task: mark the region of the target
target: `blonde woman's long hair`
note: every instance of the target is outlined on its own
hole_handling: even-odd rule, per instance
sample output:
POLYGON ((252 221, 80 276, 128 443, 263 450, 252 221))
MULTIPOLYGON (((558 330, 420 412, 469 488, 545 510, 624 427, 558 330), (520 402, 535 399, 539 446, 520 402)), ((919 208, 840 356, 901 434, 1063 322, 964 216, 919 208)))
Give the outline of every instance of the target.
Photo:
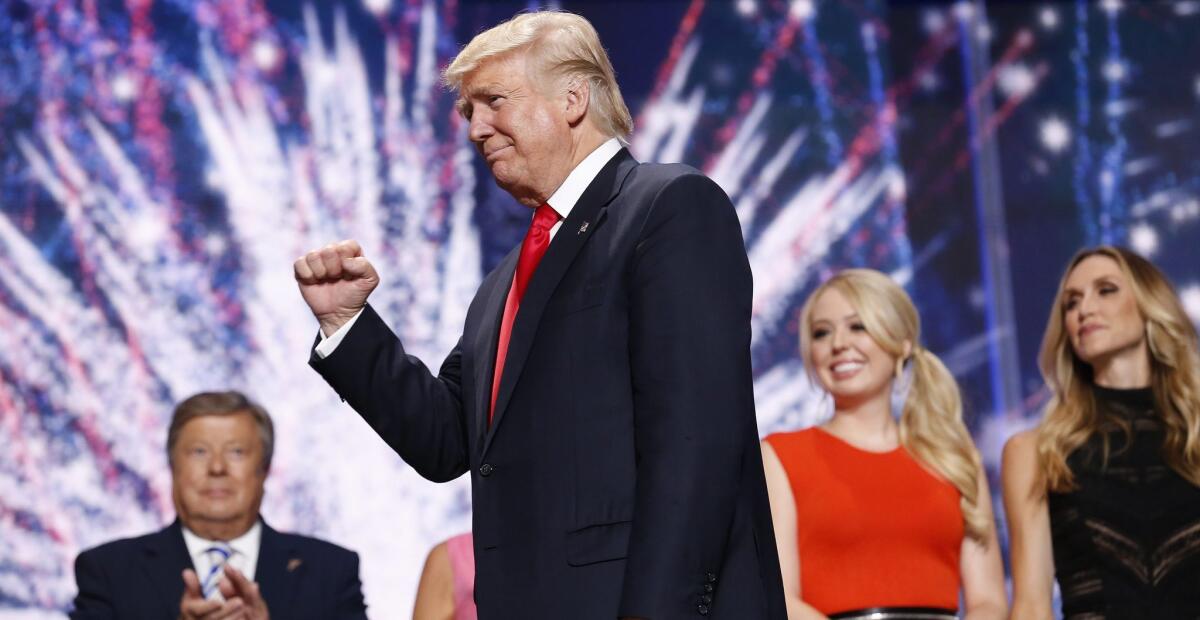
POLYGON ((953 485, 961 495, 960 504, 967 536, 985 545, 994 525, 983 507, 979 493, 980 479, 984 474, 981 460, 963 420, 961 396, 955 378, 935 354, 920 346, 920 320, 912 301, 904 290, 883 273, 867 269, 848 269, 839 273, 821 285, 809 296, 802 309, 800 321, 800 344, 802 357, 812 380, 818 381, 811 359, 811 313, 816 300, 827 290, 838 290, 856 311, 867 332, 882 349, 897 359, 897 375, 904 363, 911 368, 911 382, 899 421, 899 441, 916 460, 933 473, 953 485), (911 348, 906 357, 906 344, 911 348))
MULTIPOLYGON (((1050 491, 1068 491, 1076 487, 1074 476, 1067 462, 1068 456, 1098 431, 1105 417, 1098 407, 1092 388, 1094 380, 1092 367, 1076 356, 1065 327, 1065 287, 1071 272, 1084 260, 1093 256, 1104 256, 1114 261, 1128 280, 1140 315, 1143 319, 1150 357, 1151 383, 1156 411, 1164 427, 1165 435, 1162 453, 1168 465, 1191 483, 1200 486, 1200 359, 1196 332, 1170 282, 1152 263, 1123 247, 1100 246, 1079 252, 1070 262, 1061 280, 1042 342, 1039 365, 1052 396, 1038 429, 1037 450, 1041 472, 1050 491)), ((1105 459, 1109 450, 1108 435, 1101 432, 1105 459)), ((1110 421, 1130 432, 1129 424, 1110 417, 1110 421)))

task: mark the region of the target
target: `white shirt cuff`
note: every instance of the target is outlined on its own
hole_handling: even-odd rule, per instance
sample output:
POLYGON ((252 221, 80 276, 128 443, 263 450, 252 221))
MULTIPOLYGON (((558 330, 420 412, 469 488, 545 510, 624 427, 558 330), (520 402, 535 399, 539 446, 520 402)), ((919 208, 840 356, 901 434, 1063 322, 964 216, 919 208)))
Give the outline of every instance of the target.
POLYGON ((364 311, 360 309, 354 316, 345 323, 333 334, 327 337, 324 335, 323 331, 318 330, 322 337, 321 341, 315 348, 315 352, 318 358, 323 359, 332 354, 364 311))

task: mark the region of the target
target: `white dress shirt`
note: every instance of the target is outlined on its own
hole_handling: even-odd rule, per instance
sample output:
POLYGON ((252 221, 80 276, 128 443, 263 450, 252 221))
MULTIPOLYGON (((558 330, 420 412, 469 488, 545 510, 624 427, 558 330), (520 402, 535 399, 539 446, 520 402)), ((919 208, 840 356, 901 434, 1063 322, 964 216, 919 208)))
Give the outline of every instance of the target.
MULTIPOLYGON (((549 231, 552 240, 584 192, 607 163, 624 147, 616 138, 610 138, 595 149, 577 165, 546 202, 560 217, 559 221, 549 231)), ((361 314, 361 310, 332 334, 327 337, 321 332, 322 340, 315 348, 316 355, 322 360, 332 354, 361 314)))
POLYGON ((254 581, 261 540, 262 526, 260 521, 256 521, 252 527, 243 535, 229 541, 213 541, 201 537, 186 527, 182 528, 183 538, 201 584, 213 567, 213 557, 206 551, 216 544, 223 542, 233 550, 227 563, 242 572, 250 581, 254 581))

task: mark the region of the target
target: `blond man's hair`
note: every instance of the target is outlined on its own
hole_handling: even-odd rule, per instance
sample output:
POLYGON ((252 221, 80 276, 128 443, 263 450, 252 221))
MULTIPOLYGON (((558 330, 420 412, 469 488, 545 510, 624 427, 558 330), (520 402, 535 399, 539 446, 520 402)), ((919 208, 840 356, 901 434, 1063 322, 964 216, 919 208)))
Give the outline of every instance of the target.
POLYGON ((1154 404, 1165 431, 1161 454, 1171 468, 1194 485, 1200 485, 1200 355, 1197 333, 1170 281, 1150 262, 1128 249, 1112 246, 1101 246, 1080 251, 1070 262, 1062 277, 1042 342, 1039 365, 1052 397, 1038 428, 1037 447, 1040 469, 1050 491, 1068 491, 1075 488, 1075 478, 1066 459, 1095 434, 1100 436, 1105 460, 1109 451, 1108 435, 1100 431, 1106 421, 1124 428, 1127 435, 1132 431, 1128 424, 1101 411, 1093 392, 1094 378, 1092 368, 1075 355, 1065 324, 1066 282, 1072 271, 1088 257, 1103 256, 1113 260, 1127 279, 1139 312, 1145 323, 1154 404))
POLYGON ((828 290, 837 290, 856 312, 868 334, 880 348, 911 368, 912 378, 899 420, 899 443, 927 470, 954 486, 959 493, 965 535, 985 546, 994 526, 989 513, 984 509, 979 491, 981 478, 984 474, 982 462, 963 419, 960 391, 955 378, 937 356, 920 345, 920 320, 916 309, 907 293, 885 274, 871 269, 846 269, 823 283, 806 300, 800 315, 800 345, 802 357, 810 378, 817 383, 817 376, 811 361, 812 335, 811 315, 816 302, 828 290))
POLYGON ((459 91, 467 75, 487 61, 518 53, 527 54, 535 73, 535 83, 547 83, 556 87, 569 87, 584 81, 589 85, 589 117, 602 133, 626 142, 632 131, 633 121, 616 82, 614 70, 594 28, 585 18, 571 13, 547 10, 521 14, 475 36, 448 65, 442 74, 446 85, 459 91))

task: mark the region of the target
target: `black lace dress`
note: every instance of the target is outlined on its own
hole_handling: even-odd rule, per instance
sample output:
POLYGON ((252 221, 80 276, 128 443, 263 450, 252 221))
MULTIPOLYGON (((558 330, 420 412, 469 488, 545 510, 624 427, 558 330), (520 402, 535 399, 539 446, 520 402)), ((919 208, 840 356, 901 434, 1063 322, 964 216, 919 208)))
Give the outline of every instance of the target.
POLYGON ((1106 430, 1111 444, 1107 466, 1103 465, 1101 437, 1095 436, 1068 457, 1068 462, 1079 487, 1070 493, 1049 493, 1048 501, 1056 576, 1061 592, 1063 617, 1072 620, 1099 619, 1200 619, 1200 490, 1167 466, 1161 454, 1163 434, 1150 389, 1114 390, 1096 387, 1096 395, 1100 408, 1131 423, 1134 438, 1128 443, 1124 432, 1114 424, 1106 430))

